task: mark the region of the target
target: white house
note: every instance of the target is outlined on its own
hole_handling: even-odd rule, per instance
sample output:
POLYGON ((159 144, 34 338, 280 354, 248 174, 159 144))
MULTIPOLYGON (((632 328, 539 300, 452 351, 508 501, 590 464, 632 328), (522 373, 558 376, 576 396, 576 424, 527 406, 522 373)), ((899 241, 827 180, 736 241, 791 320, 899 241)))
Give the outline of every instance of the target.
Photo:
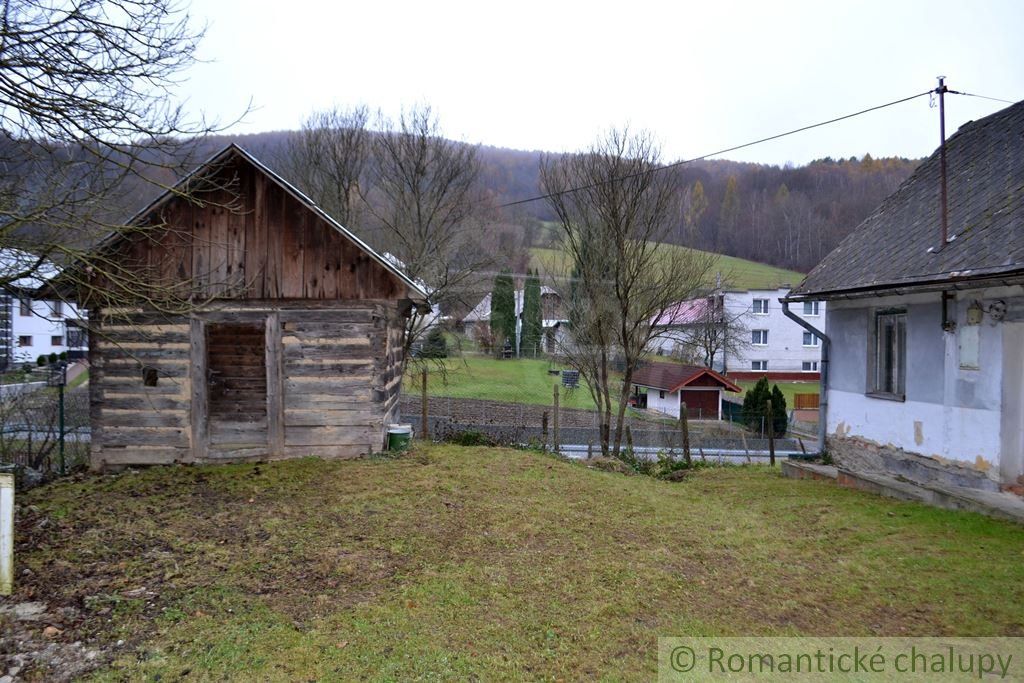
POLYGON ((798 312, 805 301, 828 300, 827 331, 829 365, 822 377, 828 450, 837 464, 848 469, 894 473, 909 479, 991 489, 1024 482, 1024 137, 1023 101, 983 119, 966 124, 946 143, 947 209, 941 204, 941 162, 938 150, 789 294, 788 301, 798 312))
MULTIPOLYGON (((516 327, 516 338, 514 342, 517 354, 527 355, 531 356, 538 352, 554 353, 565 334, 564 325, 568 322, 562 315, 561 298, 557 291, 547 286, 541 286, 541 302, 543 341, 544 348, 537 350, 519 349, 522 330, 522 317, 524 305, 524 289, 515 289, 514 296, 516 327)), ((484 330, 490 331, 491 293, 488 293, 462 320, 465 334, 472 339, 479 339, 484 330)))
MULTIPOLYGON (((85 318, 74 304, 55 299, 40 300, 32 298, 40 287, 57 274, 57 268, 45 263, 34 270, 33 275, 13 280, 7 293, 0 296, 0 364, 4 367, 20 363, 34 363, 40 355, 68 353, 69 357, 84 357, 87 349, 87 338, 84 327, 78 324, 85 318)), ((7 273, 18 272, 36 266, 37 257, 18 250, 8 249, 0 251, 0 271, 7 273)))
MULTIPOLYGON (((662 355, 687 356, 695 362, 707 362, 702 351, 708 346, 714 349, 713 368, 734 378, 754 378, 767 375, 771 379, 818 379, 821 355, 820 340, 785 316, 779 300, 789 294, 789 288, 778 289, 728 290, 680 303, 655 322, 660 331, 654 343, 656 352, 662 355), (701 342, 713 336, 709 343, 701 342)), ((814 300, 801 303, 794 311, 825 330, 826 303, 814 300)))

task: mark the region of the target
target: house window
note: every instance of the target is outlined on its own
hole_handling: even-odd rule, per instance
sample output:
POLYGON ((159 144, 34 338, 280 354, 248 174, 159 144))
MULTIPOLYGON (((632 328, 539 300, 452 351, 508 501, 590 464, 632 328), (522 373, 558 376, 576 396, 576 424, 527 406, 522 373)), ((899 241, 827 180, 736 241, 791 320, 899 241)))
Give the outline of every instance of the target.
POLYGON ((752 330, 751 335, 751 343, 754 345, 764 346, 768 344, 768 330, 752 330))
POLYGON ((32 336, 25 335, 18 337, 18 343, 19 347, 32 347, 32 336))
POLYGON ((769 306, 769 299, 753 299, 753 313, 761 315, 767 315, 769 311, 768 304, 769 306))
POLYGON ((819 365, 817 361, 803 361, 802 364, 802 371, 807 372, 817 372, 819 368, 819 365))
POLYGON ((50 341, 51 346, 62 346, 64 341, 62 336, 56 335, 58 336, 51 336, 51 343, 50 341))
POLYGON ((76 326, 68 325, 66 330, 67 346, 74 348, 81 348, 86 346, 86 339, 84 330, 76 326))
POLYGON ((755 360, 751 362, 751 367, 752 371, 768 371, 768 360, 755 360))
POLYGON ((806 316, 819 316, 819 301, 804 301, 803 304, 803 314, 806 316))
POLYGON ((873 362, 873 382, 872 393, 902 399, 905 395, 906 333, 906 311, 882 311, 875 314, 875 320, 873 362))
POLYGON ((143 385, 149 387, 157 386, 158 378, 158 372, 156 368, 151 366, 143 366, 142 371, 143 385))
POLYGON ((20 302, 20 311, 19 309, 20 316, 27 317, 32 315, 32 307, 31 300, 27 299, 21 299, 20 302))
POLYGON ((820 346, 820 340, 817 336, 810 332, 803 332, 803 346, 808 347, 816 347, 820 346))
POLYGON ((660 390, 659 393, 659 399, 665 399, 665 392, 664 390, 660 390))
POLYGON ((54 301, 51 306, 53 315, 56 318, 60 318, 63 314, 63 301, 54 301))

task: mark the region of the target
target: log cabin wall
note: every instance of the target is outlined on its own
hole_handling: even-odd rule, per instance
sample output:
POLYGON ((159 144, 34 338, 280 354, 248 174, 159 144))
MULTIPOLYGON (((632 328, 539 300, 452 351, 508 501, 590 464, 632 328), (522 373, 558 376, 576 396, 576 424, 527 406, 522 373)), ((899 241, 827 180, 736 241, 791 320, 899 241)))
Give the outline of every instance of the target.
MULTIPOLYGON (((189 316, 170 317, 150 312, 117 313, 102 324, 103 335, 92 341, 90 395, 93 426, 92 463, 96 469, 132 464, 162 464, 180 462, 220 462, 314 456, 337 458, 354 457, 383 449, 387 426, 396 413, 401 369, 401 319, 394 301, 353 302, 343 309, 294 303, 269 305, 253 302, 242 305, 221 304, 189 316), (254 383, 248 394, 236 383, 237 402, 224 392, 219 372, 210 378, 224 346, 217 337, 229 326, 258 326, 265 332, 264 357, 256 364, 246 356, 244 367, 262 367, 266 381, 254 383), (255 411, 253 401, 263 401, 255 411)), ((250 332, 243 337, 251 351, 255 346, 250 332)))
MULTIPOLYGON (((228 149, 201 177, 202 191, 192 191, 192 201, 171 195, 138 224, 150 227, 109 245, 106 254, 153 291, 150 302, 171 291, 196 303, 186 316, 157 313, 152 304, 115 309, 97 301, 90 307, 90 401, 93 468, 180 462, 215 462, 312 456, 352 457, 382 449, 387 425, 397 416, 402 360, 402 334, 410 297, 423 296, 364 247, 338 230, 318 210, 304 202, 241 151, 228 149)), ((98 281, 94 284, 118 294, 115 284, 98 281)))

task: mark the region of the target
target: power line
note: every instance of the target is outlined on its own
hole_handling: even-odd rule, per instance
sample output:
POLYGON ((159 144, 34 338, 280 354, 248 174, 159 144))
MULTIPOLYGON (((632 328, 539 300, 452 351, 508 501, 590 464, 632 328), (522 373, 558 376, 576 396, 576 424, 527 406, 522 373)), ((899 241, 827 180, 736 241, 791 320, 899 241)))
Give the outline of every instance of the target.
POLYGON ((499 205, 497 208, 505 208, 551 198, 589 189, 613 182, 622 181, 649 174, 670 169, 712 157, 746 148, 816 128, 828 125, 912 100, 935 92, 933 88, 917 94, 824 121, 812 124, 749 142, 719 150, 699 156, 612 179, 559 191, 518 200, 499 205))
POLYGON ((946 91, 952 94, 954 94, 984 99, 1008 104, 1016 104, 1016 102, 1004 99, 987 96, 983 95, 952 90, 951 89, 946 91))

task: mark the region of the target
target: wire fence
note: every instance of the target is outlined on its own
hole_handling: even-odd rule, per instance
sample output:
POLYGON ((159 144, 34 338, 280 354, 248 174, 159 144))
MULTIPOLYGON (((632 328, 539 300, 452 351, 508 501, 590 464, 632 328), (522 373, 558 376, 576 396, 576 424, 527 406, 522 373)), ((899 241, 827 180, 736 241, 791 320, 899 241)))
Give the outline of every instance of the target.
POLYGON ((78 469, 88 463, 89 435, 89 403, 87 386, 68 389, 58 386, 51 368, 40 367, 26 371, 20 370, 0 376, 0 465, 16 471, 21 489, 37 484, 58 474, 78 469))
MULTIPOLYGON (((571 369, 554 357, 500 359, 493 355, 463 354, 444 363, 409 372, 404 381, 401 403, 401 421, 412 425, 415 433, 433 440, 540 447, 576 457, 601 454, 602 420, 587 387, 571 369)), ((714 389, 687 406, 685 426, 680 418, 682 406, 659 401, 656 408, 647 406, 645 401, 632 398, 625 407, 621 431, 616 430, 618 401, 612 415, 610 441, 619 433, 621 448, 654 458, 659 452, 680 455, 683 448, 685 427, 692 457, 723 460, 761 460, 769 457, 771 436, 776 452, 783 456, 812 452, 815 446, 804 434, 791 431, 788 418, 785 429, 772 432, 772 421, 765 416, 743 415, 740 397, 719 401, 714 389)), ((611 388, 617 394, 622 385, 616 380, 611 388)))

